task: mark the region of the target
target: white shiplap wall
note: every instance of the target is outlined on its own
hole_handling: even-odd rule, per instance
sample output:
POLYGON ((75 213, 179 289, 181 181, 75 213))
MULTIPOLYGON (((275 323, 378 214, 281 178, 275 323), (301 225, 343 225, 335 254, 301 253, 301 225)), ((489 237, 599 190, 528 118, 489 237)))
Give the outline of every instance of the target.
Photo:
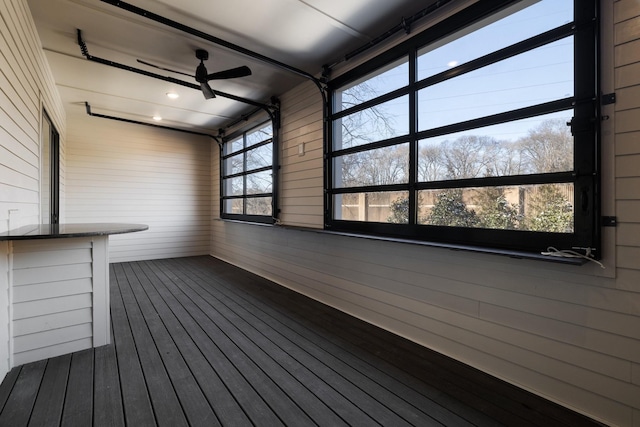
MULTIPOLYGON (((64 201, 65 185, 65 113, 48 64, 44 56, 34 23, 25 0, 3 0, 0 4, 0 231, 39 221, 40 203, 39 185, 40 179, 40 125, 42 108, 46 109, 60 134, 61 150, 61 200, 64 201)), ((9 246, 5 243, 0 245, 0 378, 8 370, 8 323, 9 319, 8 258, 9 246)))
POLYGON ((12 272, 13 278, 13 366, 92 347, 93 253, 93 246, 90 238, 75 238, 62 241, 38 240, 13 242, 12 272))
MULTIPOLYGON (((622 289, 640 293, 640 1, 622 0, 614 3, 614 82, 617 99, 615 106, 615 130, 616 134, 615 157, 616 212, 619 222, 617 229, 618 286, 622 289)), ((640 361, 636 361, 634 368, 636 384, 640 384, 640 361)), ((640 425, 640 410, 635 421, 640 425)))
MULTIPOLYGON (((615 89, 619 96, 602 145, 615 146, 614 167, 605 164, 604 188, 608 215, 617 215, 621 224, 606 245, 606 271, 593 264, 578 267, 445 250, 420 246, 325 234, 311 230, 322 226, 322 158, 320 98, 314 86, 306 83, 282 97, 283 113, 281 196, 283 225, 310 227, 306 230, 261 226, 213 220, 211 254, 237 265, 555 401, 612 425, 640 427, 640 202, 640 94, 640 37, 640 4, 635 0, 603 2, 604 49, 614 50, 615 59, 602 74, 615 75, 615 89), (307 143, 304 156, 298 156, 297 146, 302 142, 307 143)), ((217 158, 213 158, 214 202, 217 197, 217 158)))
POLYGON ((309 82, 299 86, 281 98, 281 102, 285 107, 287 113, 283 115, 281 133, 281 186, 280 208, 282 212, 280 218, 286 225, 323 228, 323 166, 321 161, 323 152, 322 111, 321 95, 316 86, 309 82), (302 145, 304 154, 299 154, 300 145, 302 145))
POLYGON ((163 129, 70 113, 67 158, 67 223, 104 222, 139 223, 149 225, 149 231, 111 236, 109 245, 111 262, 208 254, 211 210, 211 150, 215 143, 211 138, 163 129))
POLYGON ((26 1, 18 0, 8 0, 0 3, 0 14, 3 24, 0 28, 0 107, 0 232, 29 223, 39 223, 40 139, 42 108, 47 110, 61 137, 61 197, 64 198, 64 160, 66 119, 60 98, 55 86, 52 74, 41 48, 41 44, 26 1))

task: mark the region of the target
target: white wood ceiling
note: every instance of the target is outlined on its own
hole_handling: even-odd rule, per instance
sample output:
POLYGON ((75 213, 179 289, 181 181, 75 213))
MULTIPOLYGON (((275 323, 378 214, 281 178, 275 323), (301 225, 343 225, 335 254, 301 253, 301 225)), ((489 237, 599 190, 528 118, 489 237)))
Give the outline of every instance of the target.
MULTIPOLYGON (((263 103, 302 82, 303 78, 204 40, 131 13, 99 0, 28 0, 42 43, 67 110, 70 114, 84 112, 84 103, 88 101, 94 113, 153 123, 151 116, 163 116, 162 125, 191 129, 211 133, 256 107, 220 97, 208 101, 196 90, 88 61, 82 55, 76 40, 76 29, 81 29, 90 54, 102 58, 196 84, 195 80, 188 77, 148 67, 135 61, 139 59, 193 75, 199 62, 194 55, 197 48, 208 50, 210 57, 205 63, 209 73, 244 65, 249 66, 253 73, 250 77, 209 82, 213 89, 263 103), (173 101, 165 95, 174 91, 181 96, 173 101)), ((434 0, 179 0, 128 0, 131 4, 305 71, 313 75, 319 75, 323 64, 332 63, 354 49, 363 45, 408 17, 427 7, 434 0)))

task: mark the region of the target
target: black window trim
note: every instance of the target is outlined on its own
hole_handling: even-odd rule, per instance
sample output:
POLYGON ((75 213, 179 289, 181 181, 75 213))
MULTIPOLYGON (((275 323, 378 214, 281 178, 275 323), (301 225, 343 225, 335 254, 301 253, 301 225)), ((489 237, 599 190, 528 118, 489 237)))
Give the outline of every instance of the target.
POLYGON ((47 121, 49 125, 49 173, 49 218, 47 218, 48 223, 53 224, 58 224, 60 219, 60 135, 55 126, 55 125, 44 107, 42 111, 43 120, 47 121))
POLYGON ((448 244, 472 248, 477 247, 484 251, 534 253, 538 254, 551 243, 562 249, 584 249, 596 258, 600 259, 600 204, 599 127, 598 32, 599 0, 574 0, 574 22, 563 25, 420 81, 416 81, 417 52, 421 48, 517 3, 519 0, 489 0, 476 3, 406 41, 382 53, 329 82, 329 108, 325 157, 325 230, 348 233, 359 233, 387 238, 411 239, 443 246, 448 244), (416 212, 416 192, 423 189, 518 184, 542 184, 551 182, 570 182, 574 184, 574 233, 567 234, 509 230, 431 226, 411 224, 395 224, 340 220, 334 219, 334 195, 385 190, 409 190, 409 211, 416 212), (433 183, 416 182, 417 140, 509 121, 573 108, 574 116, 570 126, 576 140, 593 140, 588 146, 574 150, 574 172, 445 181, 433 183), (432 129, 418 131, 416 112, 417 93, 420 89, 563 38, 574 35, 575 50, 574 65, 575 91, 572 97, 432 129), (343 188, 332 188, 333 157, 393 145, 401 142, 410 142, 410 159, 409 184, 343 188), (409 94, 410 125, 408 134, 374 143, 333 151, 333 121, 381 103, 409 94), (334 91, 404 57, 408 57, 410 78, 408 85, 333 114, 334 91), (521 239, 526 244, 514 245, 513 238, 521 239))

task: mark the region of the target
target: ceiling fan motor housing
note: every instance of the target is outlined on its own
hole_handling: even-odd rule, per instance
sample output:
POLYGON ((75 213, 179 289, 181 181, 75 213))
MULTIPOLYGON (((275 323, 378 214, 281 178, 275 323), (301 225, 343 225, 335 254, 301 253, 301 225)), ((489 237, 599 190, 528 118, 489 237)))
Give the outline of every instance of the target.
POLYGON ((209 55, 207 51, 202 49, 197 49, 196 52, 196 57, 202 61, 207 60, 209 59, 209 55))
POLYGON ((197 82, 202 83, 207 82, 207 78, 208 72, 203 62, 209 58, 209 55, 207 51, 200 49, 196 50, 196 57, 202 62, 197 66, 195 78, 197 82))

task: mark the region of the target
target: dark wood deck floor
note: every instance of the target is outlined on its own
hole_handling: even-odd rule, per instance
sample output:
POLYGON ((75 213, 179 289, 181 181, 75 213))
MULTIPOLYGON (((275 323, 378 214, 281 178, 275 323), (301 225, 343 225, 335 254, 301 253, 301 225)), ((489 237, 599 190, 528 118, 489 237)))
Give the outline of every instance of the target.
POLYGON ((580 415, 276 285, 268 281, 208 256, 115 264, 111 266, 111 303, 113 344, 14 368, 0 385, 0 426, 187 426, 277 426, 341 426, 428 426, 432 425, 475 426, 573 426, 599 425, 580 415))

